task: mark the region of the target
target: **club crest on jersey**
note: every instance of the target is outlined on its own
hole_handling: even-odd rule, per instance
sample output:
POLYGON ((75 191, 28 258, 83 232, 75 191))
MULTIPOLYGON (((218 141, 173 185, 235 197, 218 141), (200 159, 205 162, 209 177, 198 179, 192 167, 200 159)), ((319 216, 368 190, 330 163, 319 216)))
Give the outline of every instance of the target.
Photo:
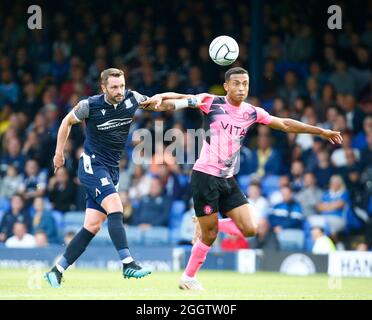
POLYGON ((101 110, 102 115, 105 115, 106 111, 105 109, 101 109, 100 112, 101 110))
POLYGON ((203 210, 205 214, 209 215, 210 214, 212 213, 213 209, 210 205, 205 205, 203 210))
POLYGON ((110 185, 110 182, 109 182, 107 177, 102 178, 100 179, 102 186, 110 185))

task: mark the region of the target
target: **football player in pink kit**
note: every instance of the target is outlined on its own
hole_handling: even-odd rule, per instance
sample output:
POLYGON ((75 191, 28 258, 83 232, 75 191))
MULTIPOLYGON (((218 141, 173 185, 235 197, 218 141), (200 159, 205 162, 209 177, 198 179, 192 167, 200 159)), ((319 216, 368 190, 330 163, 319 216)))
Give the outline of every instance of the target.
MULTIPOLYGON (((192 193, 200 234, 193 246, 188 263, 180 281, 179 288, 191 290, 203 290, 202 286, 196 279, 196 275, 206 258, 211 246, 215 240, 219 231, 245 237, 256 236, 257 228, 252 207, 248 203, 247 198, 240 189, 234 177, 235 171, 242 142, 250 126, 256 123, 268 125, 272 128, 291 133, 307 133, 321 136, 333 144, 342 142, 341 133, 305 124, 295 120, 271 116, 263 109, 245 102, 249 89, 249 80, 248 73, 244 68, 230 68, 226 73, 224 87, 228 95, 222 97, 205 94, 194 96, 203 101, 196 103, 204 115, 204 128, 208 133, 204 140, 200 156, 194 165, 191 180, 192 193), (218 219, 218 212, 219 212, 228 218, 218 219)), ((164 105, 168 102, 155 96, 143 103, 150 104, 155 102, 159 105, 164 105)), ((176 99, 185 98, 185 96, 171 94, 164 99, 176 99)))

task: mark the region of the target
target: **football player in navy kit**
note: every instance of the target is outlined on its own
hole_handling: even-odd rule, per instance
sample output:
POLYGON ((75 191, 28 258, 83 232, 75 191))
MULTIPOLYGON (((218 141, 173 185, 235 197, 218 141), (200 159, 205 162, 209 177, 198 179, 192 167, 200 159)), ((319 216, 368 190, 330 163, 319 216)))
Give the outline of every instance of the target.
POLYGON ((67 247, 65 252, 53 268, 45 274, 45 278, 52 287, 56 288, 60 287, 63 273, 81 255, 107 218, 109 234, 123 264, 123 278, 142 278, 152 272, 142 267, 134 261, 129 250, 123 220, 123 207, 117 191, 119 176, 118 164, 126 142, 135 111, 138 107, 157 111, 174 110, 187 107, 196 107, 200 105, 200 99, 190 96, 172 93, 166 93, 157 95, 162 104, 155 104, 148 103, 141 105, 148 97, 137 92, 125 88, 124 71, 110 67, 101 73, 101 86, 103 94, 92 96, 79 102, 63 120, 59 129, 55 154, 53 161, 55 172, 64 165, 63 150, 72 125, 85 121, 86 125, 86 136, 84 144, 84 151, 79 161, 78 176, 87 193, 85 221, 83 228, 76 234, 67 247))

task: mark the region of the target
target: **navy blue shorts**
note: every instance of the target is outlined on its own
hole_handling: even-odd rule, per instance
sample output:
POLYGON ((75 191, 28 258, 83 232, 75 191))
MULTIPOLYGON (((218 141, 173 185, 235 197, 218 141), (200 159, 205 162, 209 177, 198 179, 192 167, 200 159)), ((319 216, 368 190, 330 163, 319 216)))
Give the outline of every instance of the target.
POLYGON ((82 185, 83 185, 86 191, 86 208, 93 208, 106 214, 106 211, 102 208, 101 203, 104 198, 113 193, 116 193, 118 189, 119 173, 119 169, 116 167, 108 167, 98 162, 97 161, 94 155, 90 156, 84 153, 83 153, 79 161, 78 172, 78 176, 82 185))

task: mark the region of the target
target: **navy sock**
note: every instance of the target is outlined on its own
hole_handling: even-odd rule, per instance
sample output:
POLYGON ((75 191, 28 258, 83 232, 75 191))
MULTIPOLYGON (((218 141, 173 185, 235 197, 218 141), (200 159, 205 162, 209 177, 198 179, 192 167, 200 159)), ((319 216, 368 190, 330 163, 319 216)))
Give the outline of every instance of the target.
POLYGON ((108 215, 108 229, 110 237, 118 253, 121 260, 126 258, 131 257, 131 255, 128 248, 128 244, 125 230, 123 222, 123 212, 114 212, 109 214, 108 215))
POLYGON ((59 264, 65 270, 78 259, 78 258, 85 250, 89 243, 93 238, 96 235, 84 228, 83 227, 74 237, 70 242, 68 245, 64 254, 58 262, 58 266, 59 264))

